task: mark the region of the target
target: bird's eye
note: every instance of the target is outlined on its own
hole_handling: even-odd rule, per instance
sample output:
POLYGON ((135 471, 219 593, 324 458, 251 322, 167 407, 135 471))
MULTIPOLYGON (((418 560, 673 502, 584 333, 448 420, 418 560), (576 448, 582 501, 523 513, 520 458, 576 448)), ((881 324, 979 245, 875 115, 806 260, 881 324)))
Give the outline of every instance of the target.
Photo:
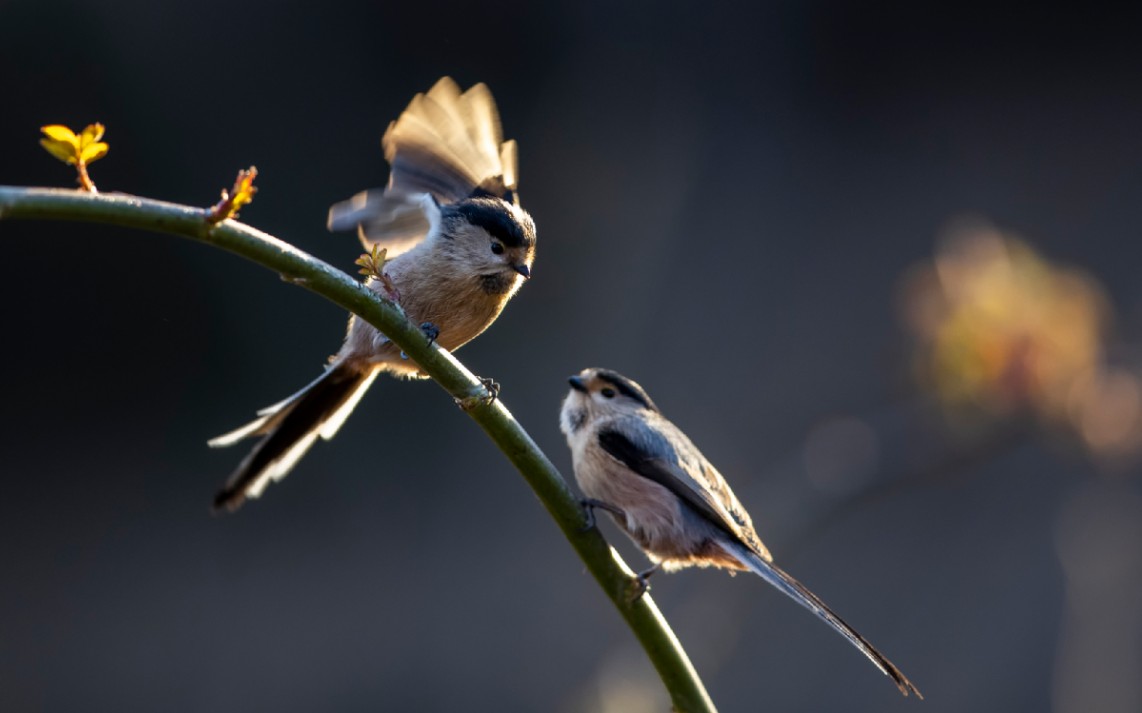
POLYGON ((603 396, 609 399, 614 397, 616 393, 614 389, 607 387, 604 388, 599 391, 603 396))
POLYGON ((494 254, 499 255, 503 254, 505 249, 502 243, 496 242, 491 242, 491 250, 494 254))

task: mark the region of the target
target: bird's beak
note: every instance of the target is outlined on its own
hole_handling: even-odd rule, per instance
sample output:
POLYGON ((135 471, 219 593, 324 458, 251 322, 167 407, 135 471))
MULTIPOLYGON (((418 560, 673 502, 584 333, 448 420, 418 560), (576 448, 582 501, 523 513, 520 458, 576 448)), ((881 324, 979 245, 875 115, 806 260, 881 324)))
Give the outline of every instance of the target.
POLYGON ((569 377, 568 381, 571 387, 575 390, 586 394, 588 390, 586 385, 582 378, 576 375, 569 377))
POLYGON ((526 264, 520 263, 522 264, 512 265, 512 269, 516 271, 526 279, 530 279, 531 273, 529 268, 526 264))

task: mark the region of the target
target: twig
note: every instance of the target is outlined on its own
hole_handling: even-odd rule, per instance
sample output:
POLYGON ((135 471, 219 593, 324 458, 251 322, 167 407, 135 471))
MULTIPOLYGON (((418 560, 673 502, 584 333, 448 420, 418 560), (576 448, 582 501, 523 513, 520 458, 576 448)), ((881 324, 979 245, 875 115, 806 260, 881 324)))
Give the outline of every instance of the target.
POLYGON ((231 190, 222 189, 220 201, 206 210, 205 220, 212 225, 227 219, 232 219, 238 217, 238 212, 240 208, 251 203, 254 195, 258 189, 252 185, 257 175, 257 168, 252 166, 248 169, 239 171, 231 190))
POLYGON ((499 399, 490 399, 483 383, 445 350, 425 340, 419 326, 408 321, 398 306, 382 299, 348 275, 278 239, 232 220, 210 225, 201 209, 125 195, 94 194, 67 190, 0 186, 0 219, 59 219, 104 223, 177 235, 213 245, 241 256, 279 273, 285 281, 306 288, 366 320, 386 335, 454 398, 471 405, 464 411, 479 424, 524 477, 638 639, 666 687, 676 711, 715 711, 714 706, 683 648, 649 595, 630 603, 624 595, 634 574, 596 529, 584 530, 586 515, 559 472, 499 399))

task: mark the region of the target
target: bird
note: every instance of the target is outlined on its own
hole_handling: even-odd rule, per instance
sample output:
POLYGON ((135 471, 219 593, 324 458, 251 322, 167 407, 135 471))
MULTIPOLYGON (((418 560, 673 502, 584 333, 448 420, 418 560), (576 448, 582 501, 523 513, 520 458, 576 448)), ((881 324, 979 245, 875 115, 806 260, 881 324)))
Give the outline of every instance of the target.
MULTIPOLYGON (((382 147, 391 172, 384 188, 366 190, 329 208, 329 230, 356 230, 366 251, 385 250, 383 272, 366 279, 367 288, 399 303, 408 317, 442 348, 454 351, 489 328, 521 285, 531 277, 536 245, 536 222, 519 204, 516 141, 503 139, 497 107, 489 88, 481 82, 462 92, 456 81, 444 76, 425 93, 417 94, 382 136, 382 147)), ((261 437, 214 497, 214 511, 235 511, 246 499, 259 497, 269 482, 283 478, 318 439, 332 438, 380 372, 403 378, 423 378, 420 367, 374 327, 351 315, 343 344, 316 380, 286 399, 259 411, 254 421, 208 441, 211 447, 227 447, 251 437, 261 437)))
POLYGON ((588 368, 569 378, 570 388, 560 410, 560 427, 571 450, 574 473, 587 509, 588 528, 594 525, 594 508, 605 510, 650 559, 654 565, 636 576, 633 599, 645 592, 649 576, 660 569, 668 571, 694 566, 753 572, 825 621, 893 680, 903 695, 923 696, 901 671, 806 587, 773 563, 773 558, 756 533, 750 517, 720 473, 681 430, 667 419, 640 384, 610 369, 588 368))

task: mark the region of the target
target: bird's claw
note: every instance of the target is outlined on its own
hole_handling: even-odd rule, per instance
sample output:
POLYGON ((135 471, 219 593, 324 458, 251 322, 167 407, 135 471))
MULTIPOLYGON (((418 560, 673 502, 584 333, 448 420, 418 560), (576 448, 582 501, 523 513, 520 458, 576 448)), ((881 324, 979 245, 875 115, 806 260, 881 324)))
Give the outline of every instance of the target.
POLYGON ((498 398, 501 388, 500 384, 491 378, 481 377, 480 382, 484 387, 488 394, 487 403, 492 403, 498 398))
POLYGON ((627 589, 627 600, 628 604, 632 604, 639 600, 649 589, 649 577, 653 574, 658 571, 661 566, 661 562, 657 562, 651 567, 638 573, 630 582, 627 589))
POLYGON ((459 408, 464 411, 468 411, 478 406, 483 405, 491 404, 498 398, 500 390, 500 384, 489 378, 479 378, 480 382, 483 388, 482 391, 462 398, 454 397, 454 401, 459 408))
POLYGON ((585 524, 579 528, 579 533, 584 533, 594 529, 597 525, 597 520, 594 513, 594 507, 585 499, 579 501, 585 510, 585 524))
POLYGON ((649 589, 649 581, 644 577, 639 575, 629 581, 626 590, 626 598, 627 604, 633 604, 639 600, 649 589))
POLYGON ((429 345, 435 342, 440 333, 440 329, 433 322, 424 322, 419 326, 428 341, 429 345))

